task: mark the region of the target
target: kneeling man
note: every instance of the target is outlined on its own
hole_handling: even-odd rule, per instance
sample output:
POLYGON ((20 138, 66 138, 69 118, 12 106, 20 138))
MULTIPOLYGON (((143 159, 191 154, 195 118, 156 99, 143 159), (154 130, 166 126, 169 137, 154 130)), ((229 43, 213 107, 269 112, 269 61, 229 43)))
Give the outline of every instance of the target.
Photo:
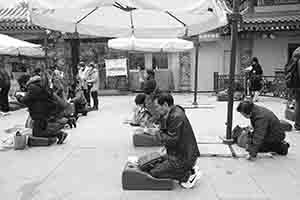
POLYGON ((246 149, 249 153, 248 159, 250 160, 256 157, 258 152, 274 152, 280 155, 287 155, 290 144, 284 141, 285 137, 285 133, 282 128, 280 121, 273 112, 261 106, 256 105, 250 101, 243 101, 237 106, 237 111, 241 113, 245 118, 250 119, 253 130, 253 132, 251 133, 246 146, 246 149))
POLYGON ((154 168, 150 170, 150 174, 154 177, 159 178, 168 178, 178 180, 181 185, 186 188, 190 188, 194 186, 196 182, 201 176, 201 172, 195 167, 196 161, 200 154, 194 134, 192 127, 187 117, 183 108, 179 106, 175 106, 173 97, 169 94, 160 94, 159 96, 155 97, 154 102, 156 108, 159 113, 162 117, 164 122, 158 135, 159 139, 161 140, 164 145, 166 149, 166 155, 163 156, 163 162, 156 164, 154 168))

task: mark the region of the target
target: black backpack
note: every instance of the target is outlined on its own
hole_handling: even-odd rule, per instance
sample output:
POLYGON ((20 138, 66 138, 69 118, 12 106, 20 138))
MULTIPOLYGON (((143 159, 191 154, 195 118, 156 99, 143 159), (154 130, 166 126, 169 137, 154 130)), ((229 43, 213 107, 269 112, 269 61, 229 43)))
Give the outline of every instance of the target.
POLYGON ((285 66, 285 80, 287 88, 300 88, 300 79, 298 73, 298 66, 297 64, 299 59, 292 58, 290 62, 285 66))

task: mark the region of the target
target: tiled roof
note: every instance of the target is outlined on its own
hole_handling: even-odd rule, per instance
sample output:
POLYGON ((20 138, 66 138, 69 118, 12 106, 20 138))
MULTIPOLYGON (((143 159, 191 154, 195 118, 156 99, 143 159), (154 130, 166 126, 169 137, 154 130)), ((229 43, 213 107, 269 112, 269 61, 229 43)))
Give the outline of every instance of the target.
POLYGON ((283 15, 263 16, 244 16, 243 21, 242 30, 249 31, 255 31, 276 30, 291 30, 300 29, 300 13, 295 13, 293 14, 287 15, 283 15))
POLYGON ((28 18, 28 9, 24 8, 6 8, 4 9, 0 9, 0 21, 1 23, 10 22, 19 22, 17 23, 23 22, 23 23, 27 22, 28 18))
POLYGON ((298 14, 291 15, 279 16, 270 16, 252 17, 248 17, 244 19, 244 23, 263 23, 284 22, 300 22, 300 13, 298 14))
MULTIPOLYGON (((285 14, 269 16, 244 16, 243 20, 243 24, 241 27, 241 31, 255 31, 278 30, 291 30, 300 29, 300 13, 289 14, 289 15, 285 14)), ((32 25, 28 22, 28 8, 6 8, 4 9, 0 9, 0 31, 39 31, 44 29, 38 26, 32 25)))
POLYGON ((5 9, 0 9, 0 31, 36 31, 43 30, 42 28, 38 26, 32 25, 28 22, 28 9, 26 8, 3 8, 5 9))

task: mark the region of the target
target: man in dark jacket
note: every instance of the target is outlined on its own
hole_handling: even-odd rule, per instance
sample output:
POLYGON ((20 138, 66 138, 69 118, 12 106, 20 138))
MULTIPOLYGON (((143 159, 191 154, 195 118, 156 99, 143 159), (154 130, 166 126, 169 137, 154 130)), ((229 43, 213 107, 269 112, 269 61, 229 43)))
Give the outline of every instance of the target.
POLYGON ((288 143, 284 141, 285 137, 285 133, 282 128, 280 121, 273 112, 261 106, 256 105, 250 101, 243 101, 238 105, 237 110, 239 112, 246 118, 250 119, 253 130, 249 137, 250 137, 246 146, 246 148, 249 153, 248 159, 250 160, 256 157, 258 152, 274 152, 280 155, 287 155, 288 151, 289 145, 288 143))
POLYGON ((10 81, 10 77, 8 73, 4 68, 2 65, 0 68, 0 111, 7 112, 9 111, 9 107, 8 96, 11 84, 10 81))
POLYGON ((55 107, 55 103, 53 103, 51 93, 48 89, 43 86, 42 80, 39 75, 35 75, 31 77, 27 75, 23 75, 27 77, 20 78, 19 84, 22 85, 26 82, 26 92, 24 96, 20 95, 16 95, 16 97, 20 103, 22 103, 28 107, 30 116, 33 120, 32 129, 32 135, 35 137, 44 137, 49 138, 49 144, 55 142, 54 138, 58 138, 58 144, 62 144, 66 138, 67 134, 59 131, 54 133, 49 131, 48 122, 50 115, 51 111, 56 109, 55 107))
MULTIPOLYGON (((294 125, 295 129, 299 131, 300 129, 300 82, 295 88, 291 88, 293 91, 295 95, 295 101, 296 99, 295 106, 295 123, 294 125)), ((290 61, 291 63, 296 62, 297 68, 297 70, 295 70, 296 76, 297 76, 299 81, 300 76, 300 47, 299 47, 293 52, 292 57, 290 61)))
POLYGON ((175 106, 173 98, 170 94, 162 94, 155 98, 155 104, 157 107, 157 109, 161 115, 165 120, 165 125, 161 127, 161 130, 158 135, 159 139, 164 145, 167 153, 164 157, 164 161, 156 165, 150 172, 153 177, 162 178, 169 178, 174 179, 179 181, 182 186, 186 188, 190 188, 194 186, 196 182, 201 176, 201 172, 195 168, 196 161, 200 154, 194 134, 193 130, 183 108, 179 106, 175 106))

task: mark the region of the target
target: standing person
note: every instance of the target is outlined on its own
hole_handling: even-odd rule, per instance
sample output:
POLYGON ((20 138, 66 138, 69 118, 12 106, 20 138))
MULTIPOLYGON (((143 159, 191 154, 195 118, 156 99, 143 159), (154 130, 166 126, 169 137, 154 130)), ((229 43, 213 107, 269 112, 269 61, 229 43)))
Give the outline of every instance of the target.
POLYGON ((250 83, 250 88, 251 96, 253 97, 253 101, 255 102, 258 101, 259 92, 262 88, 262 79, 263 71, 261 66, 259 63, 258 58, 254 57, 252 59, 251 65, 251 69, 249 73, 250 83))
POLYGON ((98 103, 99 105, 98 98, 99 80, 99 73, 97 68, 96 67, 95 62, 94 64, 93 62, 89 64, 90 68, 88 72, 87 80, 88 88, 90 88, 91 95, 93 99, 93 110, 98 110, 98 103))
POLYGON ((166 153, 163 157, 163 161, 157 164, 150 170, 150 174, 154 177, 159 178, 169 178, 173 179, 178 180, 181 185, 186 188, 192 188, 201 176, 201 172, 195 166, 197 159, 200 155, 195 136, 191 125, 187 117, 183 108, 174 104, 174 98, 169 94, 161 94, 155 98, 155 104, 158 110, 161 115, 165 120, 165 127, 159 131, 158 136, 159 140, 163 143, 166 149, 166 153))
POLYGON ((144 68, 143 70, 142 66, 138 65, 139 80, 139 85, 141 90, 142 89, 143 91, 145 79, 144 74, 144 68))
POLYGON ((9 91, 11 86, 10 77, 8 73, 4 67, 5 66, 0 66, 0 110, 4 112, 8 112, 9 110, 9 104, 8 97, 9 91))
POLYGON ((300 130, 300 47, 299 47, 293 52, 292 57, 289 62, 286 66, 285 70, 286 76, 286 84, 288 88, 292 89, 292 90, 294 93, 296 102, 295 111, 295 122, 294 127, 296 130, 300 130))
POLYGON ((89 88, 87 83, 87 79, 89 68, 89 67, 85 65, 85 63, 81 61, 79 64, 78 77, 80 81, 80 83, 84 92, 84 95, 87 101, 89 108, 90 106, 90 88, 89 88))
POLYGON ((247 100, 240 103, 237 108, 237 111, 242 114, 245 118, 250 119, 251 125, 254 131, 251 133, 245 149, 249 152, 248 159, 251 160, 256 158, 258 152, 275 152, 281 155, 288 155, 289 143, 285 142, 285 133, 282 128, 280 121, 274 113, 268 109, 261 106, 256 105, 252 102, 247 100))

